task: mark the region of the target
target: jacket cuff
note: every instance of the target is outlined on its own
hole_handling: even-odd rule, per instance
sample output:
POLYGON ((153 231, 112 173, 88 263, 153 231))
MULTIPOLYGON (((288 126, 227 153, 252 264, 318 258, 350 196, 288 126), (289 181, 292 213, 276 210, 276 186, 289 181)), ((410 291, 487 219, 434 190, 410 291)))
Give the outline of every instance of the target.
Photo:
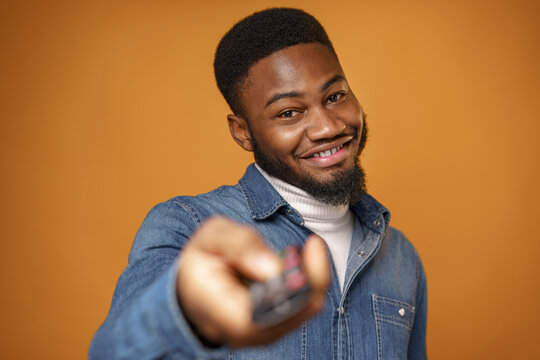
POLYGON ((157 310, 153 315, 157 325, 157 330, 161 338, 177 353, 185 354, 187 349, 183 348, 181 339, 184 339, 184 344, 191 350, 189 355, 193 355, 198 359, 221 359, 226 357, 228 350, 225 346, 214 348, 208 348, 203 345, 200 340, 193 332, 190 325, 182 312, 178 303, 176 292, 177 272, 179 262, 178 259, 165 276, 157 281, 164 282, 158 285, 161 289, 155 294, 166 294, 155 300, 161 303, 153 309, 157 310), (168 311, 161 311, 164 309, 168 311))

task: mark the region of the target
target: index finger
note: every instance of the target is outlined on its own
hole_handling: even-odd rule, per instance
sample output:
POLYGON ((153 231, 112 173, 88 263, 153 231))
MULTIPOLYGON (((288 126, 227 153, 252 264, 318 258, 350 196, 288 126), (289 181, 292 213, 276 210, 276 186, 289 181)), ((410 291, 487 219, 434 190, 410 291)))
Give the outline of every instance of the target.
POLYGON ((206 221, 192 237, 192 246, 201 251, 219 256, 229 265, 239 271, 242 275, 256 280, 263 281, 278 275, 281 270, 281 262, 279 258, 266 244, 260 235, 254 229, 244 225, 239 224, 223 217, 215 217, 206 221))

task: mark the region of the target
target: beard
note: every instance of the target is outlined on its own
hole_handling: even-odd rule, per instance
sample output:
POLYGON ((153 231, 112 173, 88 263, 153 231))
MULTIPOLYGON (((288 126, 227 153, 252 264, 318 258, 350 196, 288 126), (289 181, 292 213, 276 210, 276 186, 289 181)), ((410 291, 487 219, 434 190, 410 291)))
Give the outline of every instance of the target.
POLYGON ((253 150, 255 160, 260 167, 270 175, 297 187, 305 191, 319 201, 332 206, 355 204, 366 192, 366 188, 365 173, 360 163, 359 157, 364 147, 367 140, 367 126, 364 120, 360 137, 360 141, 354 166, 348 169, 341 169, 339 165, 332 171, 330 180, 322 182, 315 179, 308 173, 304 171, 298 171, 282 161, 282 160, 262 151, 258 145, 256 140, 250 129, 251 137, 251 143, 253 150))

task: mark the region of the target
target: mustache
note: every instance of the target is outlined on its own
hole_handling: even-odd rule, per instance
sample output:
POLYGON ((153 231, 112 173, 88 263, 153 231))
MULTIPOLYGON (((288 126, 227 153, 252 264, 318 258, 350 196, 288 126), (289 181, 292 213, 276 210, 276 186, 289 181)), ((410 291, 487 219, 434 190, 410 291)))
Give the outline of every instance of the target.
POLYGON ((333 138, 320 140, 314 142, 315 146, 330 144, 343 138, 352 137, 351 141, 357 141, 360 135, 359 149, 359 154, 363 150, 367 141, 368 137, 368 128, 364 117, 364 122, 360 133, 357 131, 350 131, 337 135, 333 138))
POLYGON ((313 142, 314 146, 324 145, 334 143, 332 142, 338 141, 344 138, 352 137, 353 138, 349 141, 355 141, 358 137, 358 132, 346 132, 348 133, 343 133, 336 136, 332 138, 319 140, 313 142))

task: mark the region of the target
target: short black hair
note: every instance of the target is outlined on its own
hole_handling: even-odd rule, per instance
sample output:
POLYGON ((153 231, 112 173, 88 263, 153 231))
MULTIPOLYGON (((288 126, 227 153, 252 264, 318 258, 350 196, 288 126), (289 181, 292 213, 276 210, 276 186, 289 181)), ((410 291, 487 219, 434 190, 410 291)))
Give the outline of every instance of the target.
POLYGON ((214 69, 217 84, 222 94, 232 110, 235 114, 242 114, 243 110, 240 100, 241 88, 243 81, 247 76, 250 66, 275 52, 294 45, 308 43, 320 43, 326 46, 336 55, 335 51, 322 25, 311 15, 300 9, 286 8, 273 8, 257 12, 241 20, 226 33, 219 43, 215 54, 214 69))

